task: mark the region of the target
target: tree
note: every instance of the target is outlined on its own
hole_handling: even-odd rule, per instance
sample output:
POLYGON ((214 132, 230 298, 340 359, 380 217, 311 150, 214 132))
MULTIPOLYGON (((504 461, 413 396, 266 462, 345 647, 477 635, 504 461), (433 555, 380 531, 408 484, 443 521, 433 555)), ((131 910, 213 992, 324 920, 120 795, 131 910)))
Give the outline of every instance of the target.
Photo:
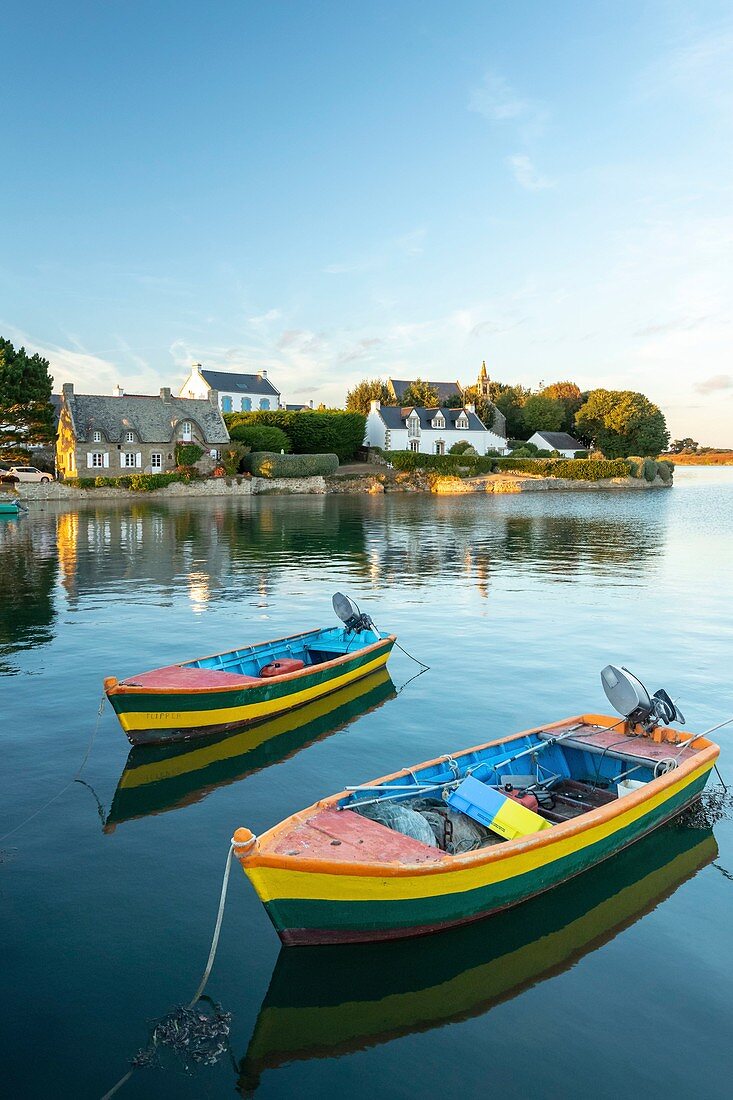
POLYGON ((583 396, 578 386, 574 382, 565 381, 554 383, 545 387, 540 391, 541 395, 560 402, 563 406, 564 412, 563 421, 559 429, 571 433, 574 429, 575 415, 583 403, 583 396))
POLYGON ((506 418, 506 429, 508 438, 520 438, 526 434, 523 412, 524 405, 532 391, 520 385, 508 385, 496 382, 491 382, 489 387, 491 400, 506 418))
POLYGON ((669 447, 669 452, 674 454, 687 453, 696 453, 699 448, 699 443, 688 436, 682 439, 672 441, 669 447))
POLYGON ((613 391, 598 389, 590 392, 586 401, 576 415, 576 424, 580 432, 609 458, 627 457, 631 455, 657 455, 665 450, 670 439, 664 416, 657 406, 642 394, 632 391, 613 391))
POLYGON ((463 390, 463 400, 457 402, 455 406, 448 404, 447 407, 462 407, 466 404, 473 404, 476 410, 476 414, 487 429, 491 430, 493 426, 496 407, 489 399, 479 393, 477 386, 468 387, 463 390))
POLYGON ((525 431, 530 435, 539 430, 551 431, 561 430, 565 416, 565 408, 561 401, 556 400, 541 393, 528 397, 523 407, 523 415, 525 431))
POLYGON ((29 355, 23 346, 17 351, 10 342, 0 337, 0 452, 51 442, 54 438, 54 411, 50 401, 53 380, 49 373, 49 362, 39 354, 29 355))
POLYGON ((383 404, 388 405, 392 403, 392 397, 386 383, 378 379, 364 379, 355 385, 353 389, 348 391, 346 397, 346 411, 357 412, 368 415, 372 400, 377 399, 383 404))
POLYGON ((404 392, 402 398, 402 407, 413 406, 431 408, 435 408, 439 403, 439 396, 437 390, 428 382, 418 377, 410 384, 404 392))

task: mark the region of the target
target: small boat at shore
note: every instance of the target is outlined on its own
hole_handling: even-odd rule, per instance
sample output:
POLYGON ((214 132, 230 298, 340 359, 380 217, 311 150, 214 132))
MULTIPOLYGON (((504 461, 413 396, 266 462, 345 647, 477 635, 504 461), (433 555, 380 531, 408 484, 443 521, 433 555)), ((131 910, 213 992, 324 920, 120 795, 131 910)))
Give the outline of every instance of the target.
POLYGON ((15 499, 4 499, 0 496, 0 516, 18 516, 25 513, 26 509, 21 502, 15 499))
POLYGON ((332 603, 344 626, 315 629, 178 664, 167 666, 121 680, 108 676, 103 689, 132 745, 173 742, 236 729, 264 721, 316 700, 370 675, 385 665, 396 641, 396 635, 379 632, 368 615, 362 614, 352 600, 337 592, 332 603))
POLYGON ((718 755, 718 746, 703 735, 687 737, 666 723, 685 721, 665 691, 651 695, 627 670, 608 665, 600 674, 606 694, 623 719, 586 713, 449 754, 332 795, 290 817, 257 838, 245 827, 234 832, 233 848, 284 945, 330 944, 394 939, 429 933, 480 919, 535 897, 608 859, 682 812, 701 795, 718 755))

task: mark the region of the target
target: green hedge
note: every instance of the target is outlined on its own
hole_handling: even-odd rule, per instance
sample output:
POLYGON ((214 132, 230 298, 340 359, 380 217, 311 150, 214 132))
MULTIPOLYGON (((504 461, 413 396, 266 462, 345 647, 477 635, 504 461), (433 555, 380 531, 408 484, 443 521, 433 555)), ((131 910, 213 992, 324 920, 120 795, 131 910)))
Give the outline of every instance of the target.
POLYGON ((146 474, 142 473, 123 476, 117 478, 102 476, 91 478, 65 479, 64 484, 74 488, 89 489, 108 487, 128 489, 139 492, 147 492, 155 490, 176 482, 185 483, 195 480, 200 476, 198 470, 192 467, 188 470, 176 472, 155 474, 146 474))
POLYGON ((292 450, 293 446, 290 438, 283 430, 277 427, 261 424, 247 424, 241 423, 229 427, 230 436, 233 441, 249 446, 251 451, 262 452, 266 451, 274 453, 282 450, 289 454, 292 450))
POLYGON ((293 452, 303 454, 321 454, 327 451, 336 454, 341 461, 350 460, 364 442, 366 418, 363 414, 336 410, 326 411, 303 410, 293 411, 279 410, 226 414, 225 419, 232 438, 238 438, 233 431, 239 425, 273 426, 280 429, 291 439, 293 452))
POLYGON ((441 455, 423 454, 411 451, 384 451, 384 456, 397 471, 425 470, 447 475, 462 476, 490 473, 497 459, 491 456, 459 455, 453 454, 441 455))
POLYGON ((598 480, 616 477, 628 477, 630 472, 626 460, 597 460, 541 458, 526 458, 458 455, 428 455, 410 451, 396 451, 385 453, 394 469, 401 471, 422 470, 456 476, 476 476, 498 471, 507 471, 576 480, 598 480))
POLYGON ((335 473, 340 465, 337 454, 305 454, 287 455, 265 452, 254 452, 247 457, 248 466, 252 475, 267 478, 296 478, 318 476, 329 476, 335 473))
POLYGON ((204 450, 198 445, 194 443, 178 443, 175 448, 176 466, 193 466, 204 454, 204 450))

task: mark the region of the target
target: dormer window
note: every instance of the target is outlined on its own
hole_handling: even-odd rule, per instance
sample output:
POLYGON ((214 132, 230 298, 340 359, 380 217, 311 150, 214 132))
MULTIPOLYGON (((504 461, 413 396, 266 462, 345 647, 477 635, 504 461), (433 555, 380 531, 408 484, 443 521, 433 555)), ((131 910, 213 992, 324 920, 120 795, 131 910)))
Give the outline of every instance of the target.
POLYGON ((468 418, 464 412, 461 413, 456 420, 456 428, 461 429, 468 429, 469 425, 469 421, 468 418))
POLYGON ((438 429, 445 429, 445 420, 442 413, 438 412, 434 417, 431 423, 433 428, 438 429))
POLYGON ((93 442, 96 443, 102 442, 102 435, 100 431, 93 431, 93 442))
POLYGON ((408 428, 408 438, 415 438, 419 436, 420 432, 420 425, 419 416, 414 412, 409 415, 407 424, 408 428))
POLYGON ((129 430, 125 432, 125 443, 133 443, 135 440, 135 435, 134 431, 129 430))

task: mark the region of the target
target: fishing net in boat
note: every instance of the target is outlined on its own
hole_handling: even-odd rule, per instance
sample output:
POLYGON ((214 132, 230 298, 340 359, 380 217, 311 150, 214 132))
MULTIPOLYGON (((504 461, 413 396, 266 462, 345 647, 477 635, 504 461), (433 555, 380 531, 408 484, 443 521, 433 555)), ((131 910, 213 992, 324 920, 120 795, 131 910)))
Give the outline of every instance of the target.
POLYGON ((422 815, 402 804, 388 803, 376 803, 372 805, 359 808, 358 812, 363 816, 383 825, 388 828, 419 841, 431 847, 437 847, 436 838, 431 827, 422 815))
POLYGON ((414 807, 429 825, 433 833, 438 847, 451 855, 457 855, 476 850, 492 835, 488 829, 464 814, 452 809, 444 803, 433 800, 425 800, 421 803, 414 803, 414 807))

